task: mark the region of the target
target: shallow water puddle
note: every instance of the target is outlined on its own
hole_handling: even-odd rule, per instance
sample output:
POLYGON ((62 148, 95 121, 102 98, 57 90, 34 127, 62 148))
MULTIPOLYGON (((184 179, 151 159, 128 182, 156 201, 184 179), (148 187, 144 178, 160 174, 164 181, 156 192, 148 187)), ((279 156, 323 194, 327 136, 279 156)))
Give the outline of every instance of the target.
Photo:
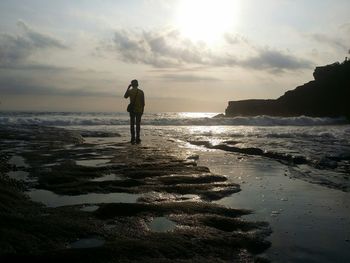
POLYGON ((155 217, 151 223, 149 225, 150 230, 154 232, 164 232, 171 231, 176 228, 176 223, 164 217, 155 217))
POLYGON ((44 167, 52 167, 60 165, 62 163, 56 162, 54 163, 50 163, 42 165, 44 167))
POLYGON ((9 161, 9 164, 14 165, 17 167, 21 167, 28 168, 29 166, 25 161, 25 159, 21 156, 15 155, 11 157, 9 161))
POLYGON ((96 205, 87 205, 83 207, 79 210, 87 212, 93 212, 95 211, 100 207, 96 205))
POLYGON ((100 238, 83 238, 69 244, 71 245, 68 245, 68 248, 76 249, 87 248, 101 247, 102 246, 105 244, 105 240, 100 238))
POLYGON ((182 195, 182 199, 185 201, 191 200, 192 201, 197 201, 201 199, 200 196, 193 194, 184 194, 186 195, 182 195))
POLYGON ((241 217, 248 220, 269 222, 273 232, 268 238, 273 244, 265 253, 271 261, 284 262, 312 262, 325 263, 334 261, 334 255, 337 255, 337 262, 347 262, 349 257, 349 216, 349 193, 315 184, 311 184, 305 181, 292 178, 288 175, 294 171, 294 167, 289 168, 279 163, 265 159, 253 158, 247 158, 239 163, 233 156, 225 155, 219 152, 215 153, 204 152, 201 156, 199 165, 208 166, 213 173, 226 174, 231 180, 240 182, 242 191, 214 202, 232 208, 252 209, 254 213, 241 217), (235 165, 225 165, 231 160, 235 161, 235 165))
POLYGON ((111 159, 88 159, 86 160, 80 160, 76 161, 76 164, 80 166, 94 167, 106 165, 110 160, 111 159))
POLYGON ((121 193, 113 193, 103 194, 93 193, 82 195, 71 196, 65 195, 58 195, 50 191, 38 189, 35 189, 27 192, 28 195, 33 201, 42 203, 49 207, 56 207, 70 205, 88 204, 105 203, 136 203, 138 199, 141 195, 137 194, 121 193))
POLYGON ((121 176, 111 173, 109 174, 104 175, 101 177, 95 178, 90 180, 90 181, 95 182, 111 181, 118 180, 122 180, 126 179, 121 177, 121 176))

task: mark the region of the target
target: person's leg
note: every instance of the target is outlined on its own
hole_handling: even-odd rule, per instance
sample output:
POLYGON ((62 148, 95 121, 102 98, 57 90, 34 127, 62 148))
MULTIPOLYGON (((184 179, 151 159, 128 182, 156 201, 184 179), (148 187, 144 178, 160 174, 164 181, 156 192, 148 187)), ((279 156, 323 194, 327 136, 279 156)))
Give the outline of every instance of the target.
POLYGON ((131 139, 131 143, 135 143, 135 120, 136 114, 131 112, 130 115, 130 127, 131 139))
POLYGON ((138 113, 136 115, 136 143, 140 143, 141 141, 140 136, 140 132, 141 120, 142 114, 138 113))

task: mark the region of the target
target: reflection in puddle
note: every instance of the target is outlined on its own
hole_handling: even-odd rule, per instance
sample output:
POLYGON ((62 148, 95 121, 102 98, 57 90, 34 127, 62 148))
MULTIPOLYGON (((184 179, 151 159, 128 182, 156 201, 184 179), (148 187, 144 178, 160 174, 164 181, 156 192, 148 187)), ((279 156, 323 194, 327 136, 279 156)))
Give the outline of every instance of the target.
POLYGON ((95 182, 111 181, 118 180, 123 180, 126 178, 122 178, 120 175, 118 175, 111 173, 112 174, 107 174, 101 177, 95 178, 90 180, 90 181, 95 182))
POLYGON ((171 231, 176 227, 176 223, 164 217, 155 217, 151 223, 149 225, 150 230, 154 232, 164 232, 171 231))
POLYGON ((90 159, 86 160, 80 160, 76 161, 76 164, 80 166, 83 166, 94 167, 106 165, 110 160, 111 159, 90 159))
POLYGON ((71 248, 75 249, 88 248, 100 247, 104 245, 105 244, 105 240, 98 238, 83 238, 71 243, 68 247, 71 248))
POLYGON ((24 158, 20 156, 15 155, 11 157, 9 161, 9 164, 14 165, 18 167, 22 167, 27 168, 30 166, 26 163, 24 158))
POLYGON ((135 194, 123 193, 115 193, 101 194, 93 193, 82 195, 73 196, 63 195, 58 195, 50 191, 37 189, 27 192, 28 196, 34 201, 43 203, 49 207, 56 207, 68 205, 73 205, 95 203, 136 203, 138 198, 142 195, 135 194))
POLYGON ((200 200, 200 197, 198 195, 192 194, 184 194, 186 195, 182 195, 183 200, 187 201, 189 200, 196 201, 200 200))
POLYGON ((100 207, 96 205, 88 205, 83 207, 79 210, 87 212, 93 212, 95 211, 100 207))
POLYGON ((325 263, 334 261, 334 255, 337 255, 337 262, 347 262, 349 255, 349 243, 345 241, 349 239, 349 231, 343 231, 349 229, 350 221, 349 217, 350 199, 349 193, 291 178, 285 172, 292 173, 293 169, 269 160, 254 158, 249 158, 234 165, 223 165, 222 163, 229 163, 233 157, 219 153, 205 153, 201 155, 199 165, 208 166, 213 173, 226 174, 234 180, 238 180, 238 176, 247 183, 241 185, 242 191, 214 202, 228 207, 254 210, 254 213, 242 217, 248 220, 268 222, 273 230, 272 234, 268 238, 273 244, 265 253, 271 261, 282 262, 312 262, 325 263))
POLYGON ((283 209, 280 209, 280 211, 275 210, 271 212, 271 216, 274 217, 276 217, 281 214, 281 210, 283 209))
POLYGON ((54 162, 56 163, 50 163, 42 165, 44 167, 52 167, 60 165, 60 163, 58 162, 54 162))

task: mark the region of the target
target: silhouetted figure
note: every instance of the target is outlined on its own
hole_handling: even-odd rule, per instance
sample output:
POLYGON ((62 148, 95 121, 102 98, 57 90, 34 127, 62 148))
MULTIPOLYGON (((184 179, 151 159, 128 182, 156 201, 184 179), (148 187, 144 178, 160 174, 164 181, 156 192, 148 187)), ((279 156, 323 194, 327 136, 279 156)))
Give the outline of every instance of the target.
POLYGON ((141 118, 144 111, 145 102, 144 93, 141 89, 138 88, 138 81, 136 80, 132 80, 125 93, 124 98, 129 98, 130 96, 130 104, 128 105, 128 109, 127 109, 130 114, 130 125, 131 139, 131 143, 133 144, 137 143, 137 144, 141 143, 140 134, 141 118), (136 137, 135 134, 135 123, 136 125, 136 137))

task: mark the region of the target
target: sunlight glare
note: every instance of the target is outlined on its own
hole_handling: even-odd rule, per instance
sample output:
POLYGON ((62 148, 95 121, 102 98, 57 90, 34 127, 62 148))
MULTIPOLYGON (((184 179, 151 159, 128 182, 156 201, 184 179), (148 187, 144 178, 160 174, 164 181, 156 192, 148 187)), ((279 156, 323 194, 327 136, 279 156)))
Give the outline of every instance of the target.
POLYGON ((176 25, 182 35, 194 41, 202 41, 208 44, 212 44, 220 39, 224 33, 234 27, 237 21, 238 11, 238 0, 183 0, 179 2, 176 25))

